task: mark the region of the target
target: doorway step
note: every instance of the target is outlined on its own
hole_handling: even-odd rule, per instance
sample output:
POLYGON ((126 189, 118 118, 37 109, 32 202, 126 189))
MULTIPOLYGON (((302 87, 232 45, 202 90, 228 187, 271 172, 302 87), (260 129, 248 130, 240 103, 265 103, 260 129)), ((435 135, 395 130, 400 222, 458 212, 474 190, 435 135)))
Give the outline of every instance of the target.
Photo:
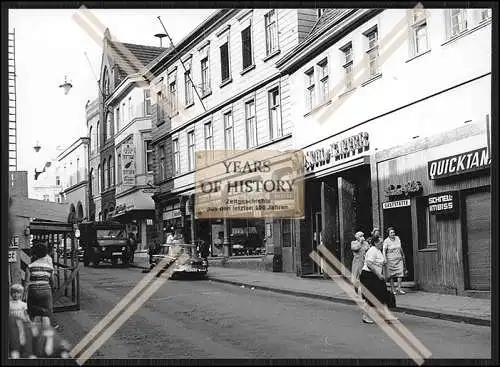
MULTIPOLYGON (((401 286, 402 284, 402 288, 414 290, 418 290, 417 282, 413 281, 402 281, 401 286)), ((386 282, 387 287, 390 287, 390 282, 386 282)), ((397 281, 394 282, 395 287, 397 287, 397 281)))

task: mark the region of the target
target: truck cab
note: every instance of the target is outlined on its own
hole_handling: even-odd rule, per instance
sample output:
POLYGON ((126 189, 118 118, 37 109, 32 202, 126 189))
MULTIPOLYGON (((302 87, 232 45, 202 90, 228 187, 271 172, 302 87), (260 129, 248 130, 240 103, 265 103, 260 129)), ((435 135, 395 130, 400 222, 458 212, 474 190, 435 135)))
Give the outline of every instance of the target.
POLYGON ((134 258, 134 251, 128 238, 127 230, 125 225, 118 222, 110 221, 102 221, 98 222, 84 222, 79 225, 80 233, 80 242, 83 249, 83 258, 84 266, 88 266, 91 262, 94 266, 98 266, 100 262, 106 260, 110 261, 112 265, 117 265, 119 261, 124 265, 128 265, 132 263, 134 258))

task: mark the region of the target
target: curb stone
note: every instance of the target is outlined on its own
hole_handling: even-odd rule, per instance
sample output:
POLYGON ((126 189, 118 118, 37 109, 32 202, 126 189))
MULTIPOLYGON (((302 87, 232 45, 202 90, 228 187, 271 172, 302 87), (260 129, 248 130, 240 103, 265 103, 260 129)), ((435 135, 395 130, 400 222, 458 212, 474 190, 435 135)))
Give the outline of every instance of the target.
MULTIPOLYGON (((356 305, 355 301, 348 298, 329 296, 318 294, 309 293, 297 291, 257 285, 241 282, 216 278, 209 275, 208 279, 212 281, 239 286, 252 287, 256 289, 269 291, 277 293, 292 295, 307 298, 320 299, 332 302, 352 305, 356 305)), ((416 316, 429 318, 438 319, 460 323, 464 323, 482 326, 491 326, 491 320, 478 318, 467 316, 441 313, 434 311, 414 309, 409 307, 396 307, 393 311, 416 316)))

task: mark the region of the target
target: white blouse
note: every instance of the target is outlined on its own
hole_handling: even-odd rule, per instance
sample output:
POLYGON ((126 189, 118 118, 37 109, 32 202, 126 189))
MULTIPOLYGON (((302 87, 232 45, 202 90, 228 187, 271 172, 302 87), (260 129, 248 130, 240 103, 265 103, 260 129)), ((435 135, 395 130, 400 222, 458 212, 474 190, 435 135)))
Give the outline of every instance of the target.
POLYGON ((371 246, 368 250, 365 255, 365 261, 362 270, 369 271, 371 271, 367 264, 368 262, 372 262, 377 269, 381 272, 386 261, 384 256, 380 250, 375 246, 371 246))

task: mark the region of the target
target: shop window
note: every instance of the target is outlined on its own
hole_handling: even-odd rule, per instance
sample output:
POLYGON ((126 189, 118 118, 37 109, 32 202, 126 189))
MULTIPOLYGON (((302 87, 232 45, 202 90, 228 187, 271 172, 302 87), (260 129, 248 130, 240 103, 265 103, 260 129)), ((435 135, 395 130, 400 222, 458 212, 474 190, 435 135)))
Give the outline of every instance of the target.
POLYGON ((265 220, 234 220, 231 224, 231 232, 230 236, 231 248, 231 256, 242 256, 261 255, 265 254, 265 220))
POLYGON ((418 227, 418 237, 419 249, 432 248, 436 247, 438 239, 437 236, 437 228, 436 215, 430 214, 428 205, 427 204, 427 198, 421 198, 417 203, 418 227))
POLYGON ((283 247, 291 247, 291 220, 287 219, 283 219, 285 220, 282 220, 282 243, 283 247))

